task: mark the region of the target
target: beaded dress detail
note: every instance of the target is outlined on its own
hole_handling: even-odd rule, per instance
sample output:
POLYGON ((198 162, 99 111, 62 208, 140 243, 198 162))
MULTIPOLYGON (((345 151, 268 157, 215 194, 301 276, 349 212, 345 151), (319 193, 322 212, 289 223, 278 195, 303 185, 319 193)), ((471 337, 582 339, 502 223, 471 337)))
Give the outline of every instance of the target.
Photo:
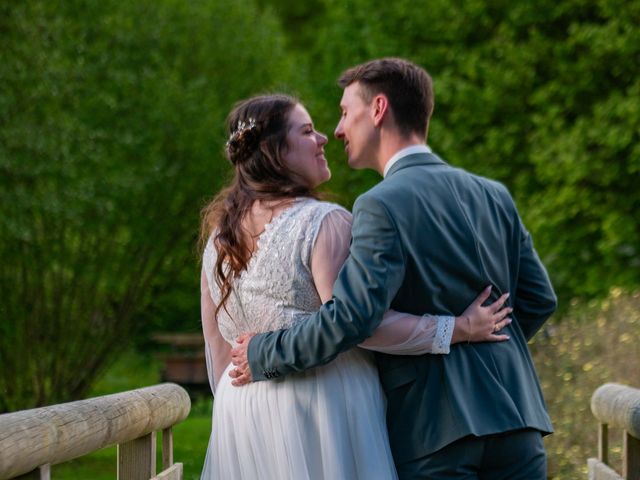
MULTIPOLYGON (((266 224, 257 242, 257 247, 246 268, 235 282, 232 292, 226 303, 226 311, 218 320, 219 329, 223 337, 230 343, 241 334, 247 332, 261 333, 286 328, 301 320, 318 309, 321 302, 314 285, 310 267, 311 252, 315 238, 325 215, 340 206, 311 199, 300 199, 266 224)), ((203 262, 209 285, 214 286, 213 270, 216 259, 216 251, 210 238, 204 253, 203 262)), ((214 303, 220 302, 219 289, 211 287, 214 303)))

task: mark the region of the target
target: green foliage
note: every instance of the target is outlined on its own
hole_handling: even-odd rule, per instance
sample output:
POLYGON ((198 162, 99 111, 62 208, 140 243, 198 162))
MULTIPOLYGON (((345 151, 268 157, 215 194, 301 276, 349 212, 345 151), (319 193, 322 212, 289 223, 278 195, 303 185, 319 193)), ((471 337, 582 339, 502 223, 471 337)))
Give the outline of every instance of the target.
MULTIPOLYGON (((222 158, 223 121, 233 102, 259 92, 281 90, 298 92, 320 129, 331 135, 338 121, 340 92, 334 81, 346 67, 376 57, 394 55, 414 60, 432 72, 436 91, 436 109, 429 136, 430 145, 449 163, 500 180, 510 187, 562 299, 604 296, 612 285, 636 287, 640 284, 640 189, 640 74, 639 3, 618 0, 516 1, 313 0, 301 3, 288 0, 223 0, 55 1, 0 2, 0 296, 0 411, 81 397, 91 379, 138 333, 152 329, 198 329, 198 260, 194 247, 200 206, 220 188, 230 170, 222 158)), ((380 179, 376 173, 350 171, 340 142, 331 142, 327 149, 334 177, 325 188, 346 205, 380 179)))
MULTIPOLYGON (((428 2, 367 0, 323 0, 324 21, 317 21, 316 41, 311 54, 300 55, 297 61, 307 63, 313 84, 312 105, 311 111, 322 128, 332 131, 338 118, 337 104, 341 93, 334 83, 343 68, 380 56, 402 56, 423 65, 434 77, 436 107, 429 135, 430 145, 449 163, 502 181, 512 190, 562 299, 605 295, 611 285, 632 286, 640 285, 640 191, 636 186, 640 181, 640 32, 640 3, 614 0, 526 1, 466 1, 432 0, 428 2)), ((335 179, 329 187, 345 195, 347 204, 379 178, 349 171, 339 144, 328 147, 335 179)))
POLYGON ((0 256, 1 316, 0 335, 0 410, 23 408, 82 397, 92 379, 157 311, 151 305, 173 306, 163 312, 164 318, 188 312, 189 321, 197 324, 198 267, 194 247, 199 211, 204 197, 212 195, 221 184, 227 170, 222 155, 224 117, 236 100, 275 84, 291 70, 283 52, 284 40, 273 17, 259 13, 251 2, 238 3, 231 0, 182 2, 175 0, 126 2, 81 0, 4 2, 0 19, 0 89, 0 256), (194 295, 193 302, 166 302, 176 288, 194 295))

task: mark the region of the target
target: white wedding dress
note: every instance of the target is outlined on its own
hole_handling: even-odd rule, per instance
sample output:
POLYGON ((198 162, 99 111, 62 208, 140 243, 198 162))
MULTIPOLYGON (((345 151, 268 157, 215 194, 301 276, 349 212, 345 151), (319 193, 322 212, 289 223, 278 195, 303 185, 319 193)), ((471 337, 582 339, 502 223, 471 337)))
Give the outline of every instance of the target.
MULTIPOLYGON (((346 480, 385 480, 397 478, 388 442, 385 419, 385 401, 371 353, 361 348, 355 348, 338 356, 336 360, 324 366, 275 380, 257 382, 241 387, 233 387, 228 372, 231 368, 229 351, 236 337, 245 332, 264 332, 285 328, 303 320, 323 303, 318 291, 329 291, 339 268, 347 255, 350 235, 350 214, 339 206, 310 199, 298 199, 266 225, 247 268, 237 280, 225 308, 215 318, 214 309, 221 296, 213 275, 216 252, 210 239, 204 253, 202 281, 202 318, 210 380, 215 396, 211 436, 201 479, 346 480), (335 265, 332 280, 319 273, 327 265, 335 265), (330 285, 319 288, 316 284, 329 281, 330 285)), ((378 330, 363 346, 368 349, 403 354, 448 353, 453 325, 453 317, 420 317, 389 311, 378 330)))

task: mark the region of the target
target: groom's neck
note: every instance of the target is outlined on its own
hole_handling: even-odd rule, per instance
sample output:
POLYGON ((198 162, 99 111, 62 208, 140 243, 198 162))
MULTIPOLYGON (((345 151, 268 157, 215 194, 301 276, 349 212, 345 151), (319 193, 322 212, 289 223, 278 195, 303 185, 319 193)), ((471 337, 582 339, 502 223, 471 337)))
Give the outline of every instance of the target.
POLYGON ((426 145, 425 139, 415 134, 406 136, 395 133, 393 134, 381 135, 381 138, 379 147, 377 167, 376 169, 382 176, 384 171, 385 167, 388 162, 396 153, 405 148, 416 145, 426 145))

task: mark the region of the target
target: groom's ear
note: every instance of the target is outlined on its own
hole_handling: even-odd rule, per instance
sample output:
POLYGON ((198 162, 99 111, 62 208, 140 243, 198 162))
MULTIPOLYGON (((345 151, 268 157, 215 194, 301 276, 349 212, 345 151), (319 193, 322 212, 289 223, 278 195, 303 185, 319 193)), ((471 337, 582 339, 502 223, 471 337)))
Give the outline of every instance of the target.
POLYGON ((385 94, 379 93, 373 97, 371 107, 372 105, 372 113, 374 125, 375 127, 379 127, 382 123, 384 119, 388 114, 389 108, 389 101, 385 94))

